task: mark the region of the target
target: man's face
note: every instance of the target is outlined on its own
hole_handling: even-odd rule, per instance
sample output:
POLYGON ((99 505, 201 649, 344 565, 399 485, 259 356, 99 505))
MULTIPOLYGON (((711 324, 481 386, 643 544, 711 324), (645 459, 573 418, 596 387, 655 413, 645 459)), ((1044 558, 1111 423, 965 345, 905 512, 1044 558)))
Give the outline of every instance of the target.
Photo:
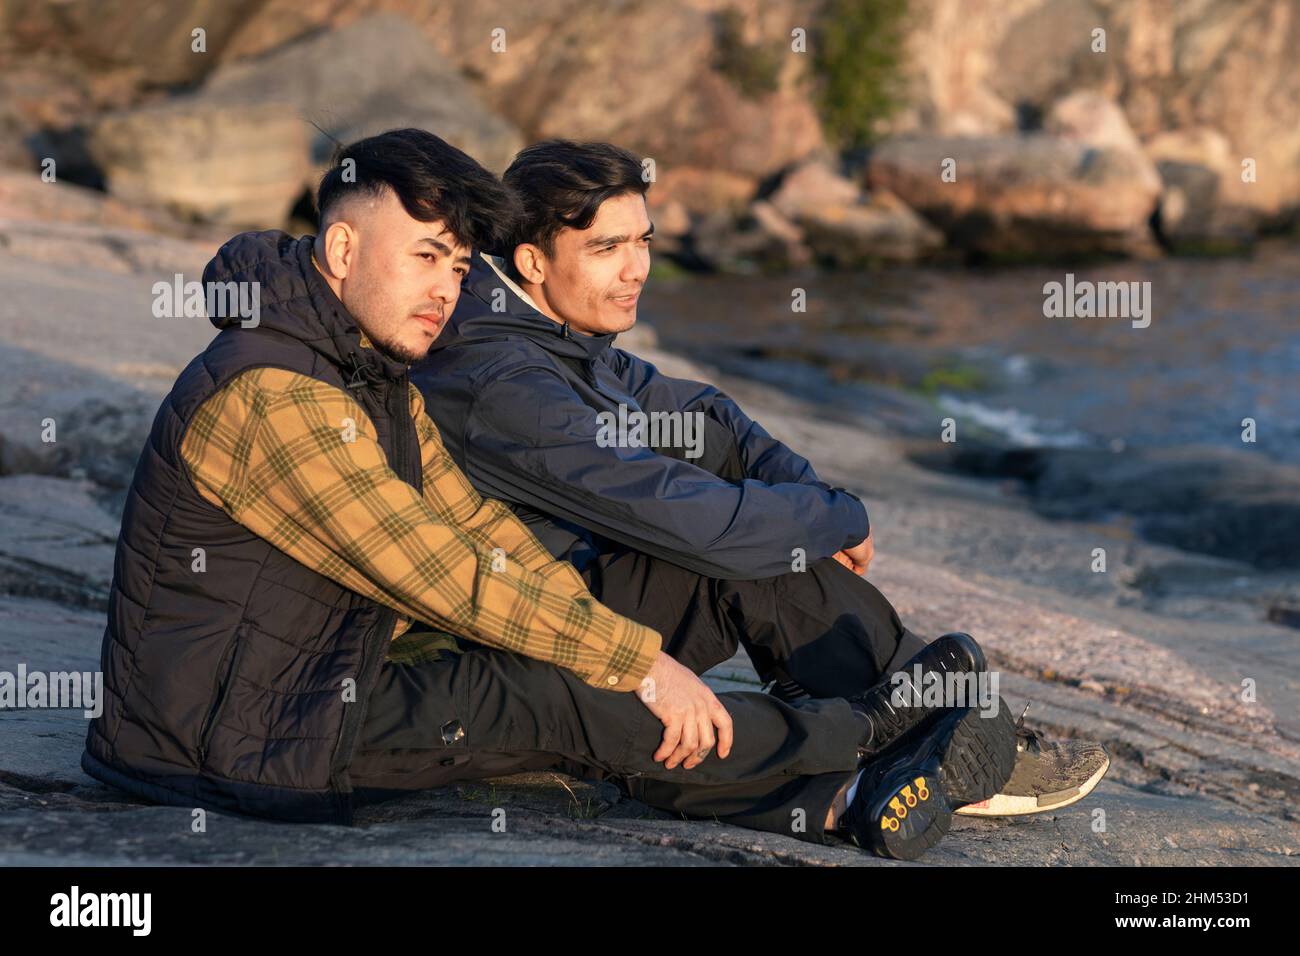
POLYGON ((650 264, 650 244, 653 228, 647 213, 644 197, 636 193, 628 193, 605 200, 591 225, 585 230, 562 228, 554 240, 554 255, 549 257, 538 254, 544 277, 530 292, 548 314, 582 332, 596 334, 625 331, 635 324, 640 292, 648 277, 650 264))
POLYGON ((424 357, 456 306, 463 276, 468 272, 470 250, 453 237, 440 222, 422 222, 409 215, 392 189, 386 189, 381 198, 353 197, 346 202, 327 227, 324 242, 332 288, 378 350, 408 365, 424 357))

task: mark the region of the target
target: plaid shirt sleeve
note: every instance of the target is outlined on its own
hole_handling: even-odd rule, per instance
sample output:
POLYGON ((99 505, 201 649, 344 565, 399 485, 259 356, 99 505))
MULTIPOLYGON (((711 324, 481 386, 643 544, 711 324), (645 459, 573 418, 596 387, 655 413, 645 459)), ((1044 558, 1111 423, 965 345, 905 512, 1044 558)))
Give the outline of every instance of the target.
POLYGON ((208 399, 194 414, 180 449, 198 492, 245 527, 306 566, 348 588, 411 617, 478 642, 567 667, 592 686, 615 691, 636 690, 660 651, 659 634, 600 605, 568 562, 556 562, 504 503, 482 499, 450 458, 414 387, 410 395, 423 461, 423 496, 392 472, 373 425, 360 405, 342 390, 286 370, 259 367, 241 374, 208 399))

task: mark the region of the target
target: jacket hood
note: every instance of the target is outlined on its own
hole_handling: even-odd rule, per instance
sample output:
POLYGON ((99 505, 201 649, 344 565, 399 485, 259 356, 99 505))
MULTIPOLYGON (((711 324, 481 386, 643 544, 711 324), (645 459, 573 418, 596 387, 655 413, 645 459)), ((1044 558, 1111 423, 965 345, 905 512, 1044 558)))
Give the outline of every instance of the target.
POLYGON ((472 257, 470 271, 463 281, 460 299, 450 321, 433 344, 431 351, 479 340, 525 337, 556 355, 588 361, 595 360, 612 346, 618 333, 591 335, 572 330, 567 323, 561 324, 543 314, 521 297, 507 280, 478 252, 472 257), (504 305, 504 311, 494 311, 493 304, 504 305))
MULTIPOLYGON (((354 379, 398 379, 408 368, 374 349, 361 347, 359 326, 312 262, 313 235, 296 238, 277 230, 241 233, 227 241, 209 262, 203 272, 204 290, 213 290, 213 283, 238 283, 229 301, 256 304, 256 324, 247 327, 268 329, 300 340, 333 364, 352 370, 354 379)), ((218 309, 232 314, 209 314, 215 328, 239 327, 245 319, 238 309, 218 309)))

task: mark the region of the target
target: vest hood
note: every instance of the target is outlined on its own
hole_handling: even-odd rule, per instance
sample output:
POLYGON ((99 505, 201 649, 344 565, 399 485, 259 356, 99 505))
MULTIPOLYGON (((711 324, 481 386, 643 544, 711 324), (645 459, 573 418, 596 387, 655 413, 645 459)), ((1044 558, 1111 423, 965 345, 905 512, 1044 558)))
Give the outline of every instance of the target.
MULTIPOLYGON (((203 270, 203 282, 206 289, 213 283, 255 283, 258 299, 257 325, 298 339, 331 363, 350 370, 354 380, 399 379, 408 367, 371 348, 361 348, 359 325, 323 278, 311 259, 315 236, 292 237, 279 230, 236 234, 221 247, 203 270)), ((241 325, 241 315, 210 315, 210 321, 218 329, 241 325)))

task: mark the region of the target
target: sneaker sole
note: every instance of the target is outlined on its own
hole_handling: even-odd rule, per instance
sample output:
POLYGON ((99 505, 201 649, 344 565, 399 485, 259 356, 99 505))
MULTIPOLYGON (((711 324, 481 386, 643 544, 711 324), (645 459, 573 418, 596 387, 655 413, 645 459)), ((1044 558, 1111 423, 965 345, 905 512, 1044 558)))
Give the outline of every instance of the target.
MULTIPOLYGON (((919 741, 920 749, 914 754, 907 754, 908 737, 901 738, 891 750, 899 765, 890 769, 866 800, 863 827, 868 848, 878 856, 913 861, 939 842, 950 829, 953 807, 994 794, 1009 778, 1015 754, 1013 723, 1004 728, 1011 752, 1003 755, 997 733, 974 709, 963 707, 941 712, 919 741), (972 793, 980 794, 968 800, 963 798, 972 793)), ((887 754, 878 759, 892 759, 887 754)))
POLYGON ((1018 796, 998 793, 987 799, 957 808, 954 812, 963 816, 992 817, 1032 815, 1069 806, 1081 800, 1093 791, 1109 769, 1110 763, 1108 756, 1101 767, 1086 781, 1078 787, 1035 796, 1018 796))
POLYGON ((950 802, 933 773, 914 767, 901 770, 888 776, 874 795, 868 818, 868 848, 878 856, 907 861, 915 860, 939 842, 950 829, 952 815, 950 802))
POLYGON ((1012 776, 1016 758, 1015 725, 1007 708, 1000 705, 996 716, 986 717, 976 708, 963 708, 966 712, 957 723, 947 757, 941 765, 940 781, 946 794, 952 799, 954 807, 979 803, 993 799, 1012 776))

